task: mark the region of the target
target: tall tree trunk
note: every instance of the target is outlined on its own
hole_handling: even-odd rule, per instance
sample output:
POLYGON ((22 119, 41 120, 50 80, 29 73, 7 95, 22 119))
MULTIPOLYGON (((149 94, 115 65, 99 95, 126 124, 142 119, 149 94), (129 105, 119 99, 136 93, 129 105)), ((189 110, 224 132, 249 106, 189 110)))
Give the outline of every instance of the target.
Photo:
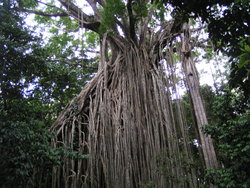
MULTIPOLYGON (((171 48, 170 46, 169 51, 169 52, 166 57, 167 65, 167 71, 169 75, 169 83, 170 81, 172 86, 173 92, 175 94, 172 94, 175 99, 175 103, 174 108, 175 106, 175 111, 174 115, 176 118, 176 122, 175 126, 177 130, 176 133, 180 135, 177 137, 181 139, 181 143, 180 147, 181 151, 185 154, 185 156, 190 163, 194 163, 194 158, 193 154, 194 154, 191 148, 191 143, 192 145, 188 131, 188 126, 184 112, 181 97, 179 94, 179 90, 176 84, 176 81, 178 76, 176 73, 176 68, 177 63, 173 57, 174 54, 172 46, 171 48)), ((198 187, 198 179, 196 171, 198 169, 195 169, 191 164, 191 168, 187 168, 187 170, 191 172, 187 176, 188 182, 192 182, 192 188, 194 188, 198 187)), ((182 162, 186 163, 186 160, 182 162)))
MULTIPOLYGON (((185 181, 185 177, 190 176, 188 171, 182 168, 182 162, 178 156, 179 150, 178 142, 170 98, 166 89, 166 82, 163 71, 155 65, 158 54, 148 46, 141 46, 139 47, 128 41, 124 42, 112 37, 109 41, 111 45, 114 40, 118 41, 112 49, 112 58, 107 62, 103 62, 98 72, 93 80, 89 82, 79 95, 73 100, 67 106, 53 126, 50 130, 56 132, 55 146, 65 145, 72 151, 76 151, 82 155, 88 153, 90 157, 86 159, 65 158, 64 165, 62 168, 55 168, 54 174, 53 187, 82 187, 135 188, 144 185, 162 188, 167 187, 183 187, 185 184, 192 188, 194 182, 189 182, 185 181)), ((102 61, 106 61, 107 58, 101 57, 102 61)), ((105 56, 103 52, 100 56, 105 56)), ((104 49, 106 45, 102 45, 104 49)))
POLYGON ((218 164, 217 160, 216 155, 212 141, 211 136, 206 136, 202 131, 202 126, 208 124, 207 118, 201 96, 199 86, 200 86, 198 73, 194 64, 192 56, 190 40, 191 38, 190 33, 189 26, 186 22, 185 24, 184 22, 181 37, 182 47, 181 45, 182 64, 189 92, 190 92, 191 99, 194 110, 200 141, 201 146, 205 165, 206 168, 218 168, 218 164))

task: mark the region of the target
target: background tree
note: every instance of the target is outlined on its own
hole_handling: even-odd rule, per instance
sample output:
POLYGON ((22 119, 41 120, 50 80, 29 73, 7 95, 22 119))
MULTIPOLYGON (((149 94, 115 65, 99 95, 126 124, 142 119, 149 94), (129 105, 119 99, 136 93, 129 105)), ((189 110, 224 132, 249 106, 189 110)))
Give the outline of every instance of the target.
POLYGON ((181 18, 184 17, 200 18, 208 24, 208 31, 210 38, 215 46, 215 49, 224 52, 230 59, 231 68, 230 75, 230 88, 240 88, 244 91, 246 100, 249 102, 248 98, 250 80, 249 79, 249 47, 250 43, 249 36, 249 25, 248 21, 250 18, 249 12, 250 10, 250 3, 246 0, 238 0, 222 1, 218 0, 214 1, 207 1, 205 2, 201 0, 187 1, 164 0, 155 2, 162 2, 167 5, 173 5, 175 14, 178 14, 181 18))
POLYGON ((0 165, 2 169, 0 174, 1 178, 0 182, 1 186, 5 186, 9 187, 16 186, 16 181, 21 186, 32 186, 36 181, 34 177, 39 177, 42 182, 48 177, 47 174, 52 167, 58 163, 59 157, 54 149, 50 147, 49 139, 50 135, 44 128, 46 121, 43 117, 43 110, 42 102, 29 96, 27 90, 31 83, 37 78, 42 76, 46 70, 46 65, 43 59, 43 50, 37 45, 38 39, 31 35, 23 25, 22 19, 16 12, 12 12, 4 6, 0 5, 1 24, 0 25, 0 35, 1 39, 0 44, 1 51, 0 58, 1 64, 0 68, 1 72, 1 82, 0 91, 1 101, 0 113, 1 121, 0 140, 1 161, 0 165), (41 172, 38 176, 33 170, 41 169, 41 172))
MULTIPOLYGON (((89 75, 86 75, 85 79, 78 80, 82 74, 82 71, 76 69, 75 65, 70 65, 58 63, 53 64, 47 60, 51 56, 49 47, 42 42, 40 38, 34 35, 25 24, 23 15, 18 12, 13 10, 18 5, 16 1, 0 3, 0 59, 1 63, 0 68, 1 72, 0 83, 0 107, 0 144, 1 158, 0 166, 2 169, 0 175, 0 186, 9 187, 29 187, 38 185, 43 187, 45 182, 51 182, 51 177, 52 167, 60 164, 62 154, 74 156, 77 154, 68 152, 66 148, 55 149, 51 147, 51 142, 52 134, 46 130, 54 120, 61 109, 80 89, 89 75)), ((51 187, 51 183, 45 185, 51 187)))
POLYGON ((205 127, 205 132, 211 134, 215 141, 217 146, 218 156, 220 160, 223 165, 223 168, 219 170, 212 170, 208 171, 207 176, 207 180, 214 182, 215 185, 219 187, 248 187, 250 184, 249 174, 249 170, 246 166, 250 163, 249 156, 249 137, 250 133, 249 128, 249 105, 245 106, 243 100, 244 102, 244 97, 243 93, 237 94, 228 90, 224 90, 220 95, 216 96, 216 100, 214 101, 213 106, 214 113, 217 118, 216 122, 205 127))

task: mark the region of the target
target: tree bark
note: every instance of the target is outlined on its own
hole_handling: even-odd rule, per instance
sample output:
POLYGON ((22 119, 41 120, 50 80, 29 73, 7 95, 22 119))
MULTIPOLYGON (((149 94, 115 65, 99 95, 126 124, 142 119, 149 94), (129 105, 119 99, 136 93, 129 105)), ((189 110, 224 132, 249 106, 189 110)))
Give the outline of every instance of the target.
MULTIPOLYGON (((151 184, 155 187, 168 187, 177 188, 186 185, 190 187, 195 187, 196 181, 186 181, 185 178, 192 176, 190 171, 183 169, 181 160, 179 154, 180 149, 179 147, 172 107, 171 99, 166 89, 164 74, 160 68, 155 65, 154 56, 158 56, 158 54, 150 54, 152 51, 143 47, 139 48, 128 40, 124 45, 120 42, 116 43, 117 48, 113 48, 112 54, 116 58, 110 58, 109 62, 105 62, 105 57, 101 57, 104 61, 98 72, 93 80, 89 82, 79 95, 68 105, 51 128, 57 135, 54 144, 58 147, 61 143, 82 155, 87 154, 91 155, 89 159, 75 159, 65 158, 64 164, 63 168, 55 169, 54 176, 54 187, 79 187, 114 188, 118 187, 125 188, 136 188, 141 186, 151 184)), ((114 37, 108 39, 112 46, 112 41, 120 41, 114 37)), ((100 55, 104 56, 104 52, 100 55)))
POLYGON ((189 26, 186 22, 183 25, 181 37, 182 42, 181 40, 182 45, 181 47, 182 65, 183 69, 186 79, 187 86, 190 93, 192 103, 194 110, 198 132, 204 160, 205 166, 207 168, 214 168, 214 169, 218 168, 218 164, 214 147, 212 141, 211 137, 210 135, 206 136, 202 131, 202 126, 208 124, 207 117, 205 111, 204 105, 203 105, 199 87, 200 87, 199 80, 198 72, 197 71, 193 61, 190 42, 190 35, 189 26))

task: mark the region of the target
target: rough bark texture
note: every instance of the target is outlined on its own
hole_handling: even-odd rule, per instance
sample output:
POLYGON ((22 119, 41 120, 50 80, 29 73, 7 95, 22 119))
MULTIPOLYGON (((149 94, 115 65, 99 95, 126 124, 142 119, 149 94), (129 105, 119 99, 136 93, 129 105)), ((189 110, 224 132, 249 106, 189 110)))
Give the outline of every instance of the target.
MULTIPOLYGON (((175 124, 176 130, 176 134, 179 135, 178 138, 181 139, 181 143, 180 147, 182 152, 186 155, 187 161, 188 159, 190 163, 194 163, 194 151, 192 151, 191 145, 190 134, 189 136, 188 126, 185 113, 184 114, 184 109, 178 87, 176 85, 176 81, 175 81, 178 75, 177 75, 176 71, 177 67, 177 63, 174 59, 173 56, 174 52, 172 47, 169 48, 169 53, 166 57, 167 63, 167 70, 166 70, 168 73, 170 78, 169 81, 171 83, 173 91, 172 97, 176 98, 175 99, 175 103, 173 106, 175 110, 174 109, 174 114, 176 122, 175 124)), ((190 172, 187 178, 189 182, 192 182, 192 187, 194 188, 198 187, 197 177, 196 170, 194 167, 192 167, 188 169, 190 172)))
POLYGON ((173 187, 188 186, 192 187, 197 183, 185 178, 193 176, 189 167, 183 166, 184 162, 178 154, 181 152, 178 142, 172 106, 163 71, 154 64, 159 55, 149 54, 155 51, 148 47, 142 46, 139 48, 127 41, 126 45, 117 43, 114 52, 115 56, 109 62, 102 62, 102 65, 94 79, 87 84, 78 97, 74 98, 61 114, 51 129, 51 131, 55 131, 57 136, 54 143, 56 148, 62 144, 67 147, 82 154, 90 154, 90 159, 73 159, 65 158, 65 160, 63 168, 55 169, 53 187, 103 187, 114 188, 119 187, 130 188, 150 184, 154 187, 173 187))
POLYGON ((207 168, 218 168, 218 164, 214 148, 212 141, 211 136, 206 136, 202 131, 202 126, 208 124, 204 106, 202 102, 202 100, 199 87, 200 86, 199 81, 199 77, 191 55, 190 34, 189 27, 187 23, 183 23, 183 33, 181 34, 182 44, 181 50, 182 56, 182 64, 187 83, 193 106, 199 135, 200 138, 200 142, 203 154, 206 169, 207 168))

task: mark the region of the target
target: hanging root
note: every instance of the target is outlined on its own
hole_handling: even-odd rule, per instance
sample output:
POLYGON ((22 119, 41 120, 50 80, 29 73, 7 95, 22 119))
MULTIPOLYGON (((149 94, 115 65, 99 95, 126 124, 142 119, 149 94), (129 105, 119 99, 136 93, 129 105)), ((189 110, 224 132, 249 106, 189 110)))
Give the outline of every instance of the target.
POLYGON ((132 46, 123 50, 119 50, 114 61, 105 64, 92 81, 90 81, 78 96, 68 104, 50 130, 56 133, 54 143, 55 147, 64 146, 68 147, 71 151, 76 151, 81 155, 88 154, 89 158, 78 157, 77 159, 65 157, 63 167, 54 169, 54 174, 53 187, 93 187, 122 188, 139 187, 145 185, 155 187, 177 187, 191 184, 192 183, 180 182, 177 177, 181 177, 186 176, 190 172, 184 172, 181 168, 181 163, 177 154, 179 152, 175 127, 172 111, 171 102, 166 87, 163 74, 154 66, 152 62, 153 57, 149 57, 147 52, 142 48, 138 49, 132 46))

